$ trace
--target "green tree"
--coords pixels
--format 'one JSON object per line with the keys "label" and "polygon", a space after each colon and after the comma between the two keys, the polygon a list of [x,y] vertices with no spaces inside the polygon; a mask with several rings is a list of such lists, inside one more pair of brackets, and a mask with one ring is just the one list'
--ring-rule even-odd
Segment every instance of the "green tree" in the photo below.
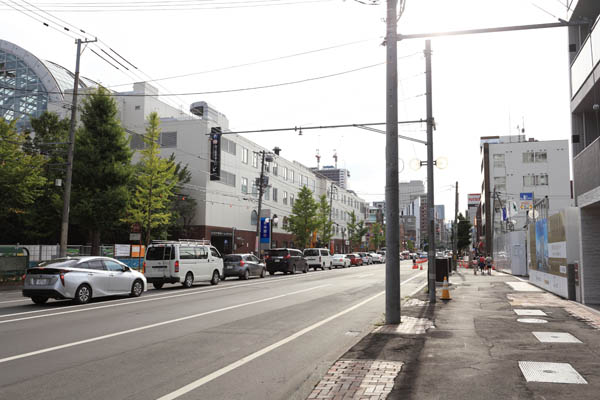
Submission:
{"label": "green tree", "polygon": [[197,205],[197,201],[190,196],[190,191],[185,188],[185,184],[190,183],[192,176],[191,172],[186,165],[182,166],[181,162],[175,163],[175,155],[172,153],[168,161],[175,164],[175,169],[174,174],[177,180],[177,182],[174,188],[169,208],[171,213],[171,217],[166,237],[177,238],[189,237],[188,230],[195,215]]}
{"label": "green tree", "polygon": [[18,239],[11,229],[19,229],[24,217],[30,213],[30,208],[43,193],[46,182],[43,172],[45,161],[42,156],[24,151],[23,147],[26,142],[26,134],[17,132],[14,122],[9,123],[0,118],[0,225],[3,231],[0,235],[5,240],[13,241]]}
{"label": "green tree", "polygon": [[457,248],[458,252],[459,252],[465,249],[469,249],[471,245],[472,241],[471,234],[471,228],[472,226],[469,220],[467,219],[461,213],[458,215],[458,219]]}
{"label": "green tree", "polygon": [[130,163],[132,154],[125,132],[117,118],[117,105],[106,89],[100,88],[84,97],[81,110],[81,126],[76,133],[75,150],[73,170],[73,184],[72,213],[74,222],[80,225],[81,229],[88,232],[92,243],[92,254],[98,254],[102,235],[119,227],[124,217],[128,202],[128,184],[131,178],[133,169]]}
{"label": "green tree", "polygon": [[301,189],[295,202],[292,208],[292,212],[288,219],[288,225],[287,230],[295,235],[296,243],[302,248],[306,248],[308,243],[309,243],[313,232],[318,228],[318,222],[317,213],[318,205],[313,196],[312,191],[305,186]]}
{"label": "green tree", "polygon": [[411,252],[413,252],[415,249],[414,244],[412,240],[407,240],[407,249]]}
{"label": "green tree", "polygon": [[329,203],[325,194],[324,194],[319,197],[317,216],[318,224],[317,233],[321,243],[328,247],[331,239],[333,236],[333,221],[331,221],[330,216],[331,208]]}
{"label": "green tree", "polygon": [[135,189],[130,200],[125,221],[132,223],[141,223],[145,236],[145,245],[149,244],[154,231],[159,233],[169,225],[172,214],[170,208],[172,200],[174,187],[178,182],[178,178],[175,172],[177,166],[171,159],[165,159],[160,156],[160,147],[159,143],[160,131],[158,114],[154,112],[148,116],[146,132],[143,138],[145,146],[140,152],[141,159],[137,167],[135,182]]}
{"label": "green tree", "polygon": [[383,243],[384,245],[386,240],[385,237],[385,226],[379,223],[376,223],[371,226],[371,243],[374,247],[375,250],[379,250],[381,247]]}
{"label": "green tree", "polygon": [[44,187],[43,193],[31,207],[24,224],[25,234],[27,242],[57,243],[60,239],[60,235],[64,186],[56,186],[55,182],[59,179],[64,183],[66,168],[66,161],[70,123],[70,119],[60,119],[56,113],[45,112],[38,117],[30,120],[33,133],[33,137],[29,136],[25,147],[29,153],[43,156],[46,161],[44,173],[47,183]]}
{"label": "green tree", "polygon": [[358,218],[353,210],[349,215],[350,220],[347,225],[348,233],[348,238],[350,242],[350,248],[353,249],[353,244],[358,244],[359,246],[362,241],[362,237],[368,232],[368,227],[364,226],[364,221],[362,220],[358,221]]}

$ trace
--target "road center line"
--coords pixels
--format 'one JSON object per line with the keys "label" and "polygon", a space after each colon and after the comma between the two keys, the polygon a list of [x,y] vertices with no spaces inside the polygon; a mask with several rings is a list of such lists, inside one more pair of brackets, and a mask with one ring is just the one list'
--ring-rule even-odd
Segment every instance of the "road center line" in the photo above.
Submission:
{"label": "road center line", "polygon": [[324,287],[331,286],[331,283],[317,286],[263,299],[247,302],[214,310],[204,312],[174,319],[117,332],[105,335],[78,341],[21,354],[0,359],[0,364],[11,361],[58,350],[98,341],[145,330],[166,325],[225,311],[282,298],[301,293],[310,291]]}
{"label": "road center line", "polygon": [[239,367],[244,365],[257,358],[288,343],[305,334],[331,321],[356,309],[378,297],[386,292],[382,291],[340,312],[320,321],[289,336],[275,343],[255,352],[232,363],[181,388],[159,398],[158,400],[170,400],[175,399]]}

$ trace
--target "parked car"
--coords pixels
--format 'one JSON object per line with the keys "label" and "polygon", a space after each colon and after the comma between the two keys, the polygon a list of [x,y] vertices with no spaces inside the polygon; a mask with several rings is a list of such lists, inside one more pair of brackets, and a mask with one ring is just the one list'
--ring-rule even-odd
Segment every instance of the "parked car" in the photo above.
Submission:
{"label": "parked car", "polygon": [[380,254],[376,253],[368,253],[369,256],[371,256],[373,264],[374,263],[382,263],[382,257]]}
{"label": "parked car", "polygon": [[265,263],[260,261],[257,257],[252,254],[229,254],[224,256],[223,261],[224,265],[223,270],[223,275],[222,279],[224,280],[228,277],[237,277],[246,280],[252,276],[264,278],[266,274],[266,267]]}
{"label": "parked car", "polygon": [[347,254],[346,256],[350,261],[352,266],[353,265],[359,266],[363,265],[363,261],[361,256],[359,254],[351,253],[352,254]]}
{"label": "parked car", "polygon": [[[404,260],[411,259],[413,253],[411,253],[408,251],[402,251],[400,257],[401,261],[403,258]],[[385,252],[384,253],[385,255]]]}
{"label": "parked car", "polygon": [[349,258],[347,258],[345,254],[334,254],[332,257],[332,264],[335,268],[340,267],[344,268],[349,267],[351,263]]}
{"label": "parked car", "polygon": [[165,283],[181,283],[186,288],[191,288],[195,282],[209,282],[213,285],[217,285],[223,273],[223,260],[221,255],[215,247],[211,246],[210,241],[204,240],[182,239],[178,241],[154,241],[148,246],[143,266],[144,274],[148,282],[153,284],[156,289],[162,288]]}
{"label": "parked car", "polygon": [[271,276],[277,272],[281,272],[285,274],[289,273],[294,274],[298,271],[304,273],[308,272],[309,267],[301,251],[296,249],[284,248],[268,249],[265,258],[267,270]]}
{"label": "parked car", "polygon": [[327,268],[331,269],[333,264],[332,259],[330,252],[326,249],[313,248],[305,249],[303,253],[309,268],[313,268],[315,270],[318,268],[324,269]]}
{"label": "parked car", "polygon": [[418,258],[423,259],[427,259],[428,257],[428,253],[426,252],[422,252],[418,253],[417,259]]}
{"label": "parked car", "polygon": [[386,252],[382,250],[381,250],[377,252],[381,257],[381,262],[384,263],[386,262]]}
{"label": "parked car", "polygon": [[105,296],[126,295],[137,297],[147,290],[147,281],[143,274],[130,268],[117,260],[107,257],[91,257],[73,257],[61,258],[41,263],[36,267],[28,269],[24,278],[23,296],[31,298],[35,304],[45,304],[49,298],[58,299],[72,299],[79,304],[88,303],[91,299]]}
{"label": "parked car", "polygon": [[357,253],[360,255],[363,261],[363,264],[368,265],[372,264],[373,263],[373,259],[372,258],[368,253],[361,252]]}

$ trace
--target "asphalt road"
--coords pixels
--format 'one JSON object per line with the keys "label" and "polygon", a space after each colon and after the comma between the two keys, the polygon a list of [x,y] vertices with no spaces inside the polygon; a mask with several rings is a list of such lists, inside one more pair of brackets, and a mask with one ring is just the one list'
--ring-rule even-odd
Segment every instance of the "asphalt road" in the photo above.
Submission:
{"label": "asphalt road", "polygon": [[[80,306],[67,301],[51,301],[43,306],[35,305],[15,291],[0,294],[0,399],[295,399],[304,399],[334,361],[373,329],[373,324],[384,321],[384,264],[293,275],[279,275],[245,281],[229,280],[216,286],[198,285],[186,290],[175,284],[159,291],[151,290],[139,298],[118,298],[104,299]],[[412,294],[426,283],[425,271],[412,270],[410,260],[401,264],[401,297]]]}

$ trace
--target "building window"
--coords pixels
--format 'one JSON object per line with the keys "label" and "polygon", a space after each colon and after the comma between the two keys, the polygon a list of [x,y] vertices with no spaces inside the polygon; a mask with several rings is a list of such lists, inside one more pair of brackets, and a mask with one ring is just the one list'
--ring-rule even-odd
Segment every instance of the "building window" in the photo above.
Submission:
{"label": "building window", "polygon": [[258,168],[258,153],[254,152],[253,153],[252,162],[252,166],[256,168]]}
{"label": "building window", "polygon": [[308,176],[302,176],[302,186],[304,186],[308,187]]}
{"label": "building window", "polygon": [[315,192],[316,186],[315,180],[311,180],[311,188],[313,192]]}
{"label": "building window", "polygon": [[273,196],[272,197],[274,202],[277,202],[278,200],[278,192],[277,188],[273,187],[273,191],[272,192]]}
{"label": "building window", "polygon": [[140,105],[136,105],[135,108],[135,110],[140,110],[141,108],[141,106]]}
{"label": "building window", "polygon": [[293,208],[295,198],[294,195],[295,194],[290,194],[290,206],[292,206]]}
{"label": "building window", "polygon": [[532,152],[525,152],[527,153],[523,153],[523,163],[533,163],[534,161],[534,153]]}
{"label": "building window", "polygon": [[287,180],[288,178],[288,171],[287,167],[283,167],[283,176],[282,176],[284,180]]}
{"label": "building window", "polygon": [[221,170],[221,177],[220,181],[216,181],[223,184],[234,187],[236,186],[236,175],[223,170]]}
{"label": "building window", "polygon": [[248,192],[248,179],[243,177],[241,179],[241,189],[242,193],[247,194]]}
{"label": "building window", "polygon": [[542,186],[547,186],[548,184],[548,174],[539,174],[541,175],[537,176],[537,180],[536,184]]}
{"label": "building window", "polygon": [[131,136],[130,145],[131,149],[136,150],[140,150],[145,148],[145,144],[143,140],[143,135],[138,134],[136,133],[132,133]]}
{"label": "building window", "polygon": [[241,150],[242,155],[241,160],[244,164],[248,164],[248,149],[243,147],[242,148],[242,152]]}
{"label": "building window", "polygon": [[290,169],[289,172],[289,179],[293,184],[294,180],[294,171]]}
{"label": "building window", "polygon": [[493,166],[496,168],[505,168],[505,154],[494,154],[493,157]]}
{"label": "building window", "polygon": [[547,162],[547,152],[543,151],[545,152],[536,152],[535,155],[535,162],[538,163],[543,162]]}
{"label": "building window", "polygon": [[251,213],[251,225],[256,225],[257,223],[258,218],[257,217],[258,215],[256,210],[253,210]]}
{"label": "building window", "polygon": [[221,147],[222,151],[226,152],[233,155],[236,155],[236,143],[231,140],[230,140],[223,137],[221,139]]}
{"label": "building window", "polygon": [[273,167],[272,172],[274,176],[278,176],[278,164],[274,162],[273,165]]}
{"label": "building window", "polygon": [[535,184],[535,179],[534,181],[535,176],[531,175],[526,175],[528,176],[523,176],[523,186],[534,186]]}
{"label": "building window", "polygon": [[269,201],[270,199],[270,188],[266,187],[268,188],[265,188],[263,193],[264,199],[265,200]]}
{"label": "building window", "polygon": [[284,191],[283,194],[283,204],[286,205],[288,204],[288,195],[287,191]]}

